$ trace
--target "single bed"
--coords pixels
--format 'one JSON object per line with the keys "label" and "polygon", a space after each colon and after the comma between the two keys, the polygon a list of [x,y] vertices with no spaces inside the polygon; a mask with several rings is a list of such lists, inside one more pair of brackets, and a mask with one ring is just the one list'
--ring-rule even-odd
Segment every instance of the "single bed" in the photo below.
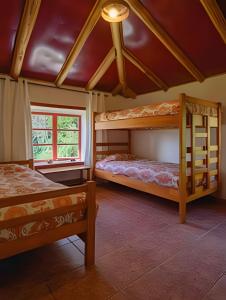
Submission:
{"label": "single bed", "polygon": [[[219,189],[221,181],[220,171],[221,161],[221,104],[207,100],[191,97],[181,93],[176,100],[142,106],[129,109],[98,114],[93,114],[93,177],[104,179],[111,181],[174,201],[179,203],[179,210],[180,222],[184,224],[186,217],[186,211],[187,203],[215,192]],[[126,162],[127,159],[120,159],[120,163],[106,161],[102,163],[98,160],[103,160],[105,156],[131,153],[131,130],[169,129],[174,128],[179,130],[179,164],[174,164],[144,161],[142,162]],[[97,141],[97,132],[104,130],[128,132],[128,137],[117,142],[116,140],[107,142]],[[160,173],[156,171],[160,169]]]}
{"label": "single bed", "polygon": [[27,167],[28,163],[32,166],[30,162],[13,162],[9,163],[0,163],[0,258],[4,258],[54,241],[77,233],[84,241],[86,245],[85,258],[85,264],[88,266],[94,264],[95,219],[96,212],[95,195],[95,182],[89,182],[85,185],[69,188],[57,183],[51,181],[32,169]]}

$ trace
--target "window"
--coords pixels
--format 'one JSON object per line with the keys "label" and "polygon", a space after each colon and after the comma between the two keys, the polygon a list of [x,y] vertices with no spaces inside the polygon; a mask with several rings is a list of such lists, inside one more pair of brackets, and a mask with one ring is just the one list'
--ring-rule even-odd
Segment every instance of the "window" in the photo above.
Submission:
{"label": "window", "polygon": [[81,115],[65,114],[61,113],[33,111],[32,114],[32,130],[33,152],[34,158],[36,161],[61,160],[73,159],[80,160],[81,158]]}

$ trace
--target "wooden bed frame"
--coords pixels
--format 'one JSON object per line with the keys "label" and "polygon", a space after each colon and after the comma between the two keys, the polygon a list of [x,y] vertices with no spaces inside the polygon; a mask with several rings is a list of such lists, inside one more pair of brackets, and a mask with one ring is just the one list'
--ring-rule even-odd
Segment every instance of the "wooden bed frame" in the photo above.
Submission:
{"label": "wooden bed frame", "polygon": [[[171,115],[136,118],[131,119],[108,121],[102,121],[95,122],[95,112],[93,115],[93,176],[118,183],[129,187],[165,198],[179,203],[179,210],[180,222],[184,223],[186,219],[186,204],[196,199],[216,192],[220,186],[221,145],[221,104],[188,96],[184,94],[180,94],[179,98],[180,108],[179,114]],[[167,187],[163,187],[154,183],[145,183],[139,180],[133,179],[123,175],[114,175],[113,173],[98,169],[94,169],[98,156],[102,158],[107,155],[118,153],[131,153],[131,129],[166,129],[168,128],[179,128],[179,186],[178,190]],[[96,143],[96,134],[98,130],[128,130],[128,142],[122,143]],[[217,116],[213,116],[190,113],[186,109],[186,103],[193,104],[197,104],[207,108],[212,108],[217,110]],[[212,131],[215,127],[216,142],[211,145]],[[205,139],[205,146],[197,146],[197,139]],[[197,181],[202,181],[201,186],[197,186]],[[187,168],[190,168],[190,174],[186,174]],[[212,175],[216,180],[211,181]],[[189,142],[189,147],[187,147],[187,139]],[[98,147],[103,148],[98,151]],[[107,146],[107,150],[102,149]]]}
{"label": "wooden bed frame", "polygon": [[[0,243],[0,260],[22,252],[42,246],[72,235],[78,235],[85,243],[85,264],[87,267],[93,265],[95,261],[95,226],[96,212],[95,189],[95,181],[90,181],[85,184],[79,186],[53,191],[24,195],[0,199],[0,208],[12,206],[16,205],[54,198],[60,196],[70,195],[83,192],[86,192],[86,214],[84,219],[71,224],[66,224],[60,227],[38,233],[25,239],[20,239],[13,241],[9,241]],[[84,204],[78,204],[49,210],[48,211],[4,221],[0,221],[0,229],[8,228],[36,220],[42,220],[51,217],[63,214],[71,210],[84,209]],[[5,164],[10,163],[14,163],[27,166],[33,169],[33,160],[26,160],[24,161],[20,161],[4,162]]]}

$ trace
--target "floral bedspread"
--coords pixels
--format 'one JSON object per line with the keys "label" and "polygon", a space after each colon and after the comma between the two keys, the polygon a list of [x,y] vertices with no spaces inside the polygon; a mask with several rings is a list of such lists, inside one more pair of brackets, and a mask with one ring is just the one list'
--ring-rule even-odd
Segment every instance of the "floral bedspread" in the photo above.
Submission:
{"label": "floral bedspread", "polygon": [[152,116],[173,115],[178,114],[179,112],[180,106],[178,101],[170,101],[168,102],[163,102],[156,104],[152,104],[144,106],[137,107],[129,109],[122,110],[110,112],[105,112],[97,115],[95,120],[98,122],[98,121],[119,120],[126,119],[143,117]]}
{"label": "floral bedspread", "polygon": [[[49,180],[42,175],[28,168],[14,164],[0,165],[0,201],[5,201],[5,198],[15,196],[35,193],[60,189],[67,187]],[[38,201],[29,203],[6,207],[0,209],[0,221],[38,213],[60,207],[67,206],[79,203],[85,203],[86,195],[85,193],[72,194],[74,195],[57,197],[52,199]],[[28,236],[33,235],[43,230],[48,230],[57,227],[64,225],[62,224],[72,223],[82,218],[84,214],[84,210],[79,211],[71,211],[61,216],[57,216],[40,221],[29,222],[20,226],[0,230],[0,242],[8,240],[14,240],[20,238],[24,238]]]}
{"label": "floral bedspread", "polygon": [[152,182],[162,186],[171,187],[177,189],[179,180],[179,165],[174,163],[167,163],[143,159],[141,160],[117,161],[109,161],[103,160],[96,163],[96,168],[111,172],[114,174],[118,174],[127,176],[131,178],[137,179],[147,183]]}

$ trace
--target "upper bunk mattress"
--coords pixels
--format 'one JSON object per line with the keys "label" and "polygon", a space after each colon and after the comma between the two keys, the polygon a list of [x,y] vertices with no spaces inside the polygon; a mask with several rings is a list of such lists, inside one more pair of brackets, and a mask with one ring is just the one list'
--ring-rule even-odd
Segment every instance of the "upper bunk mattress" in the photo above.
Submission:
{"label": "upper bunk mattress", "polygon": [[120,160],[121,161],[115,160],[107,161],[104,159],[96,163],[96,168],[99,169],[110,172],[114,174],[123,175],[131,178],[140,180],[146,183],[155,183],[161,186],[173,188],[178,189],[179,181],[179,165],[174,163],[167,163],[155,161],[151,161],[146,159],[136,160],[128,160],[124,161]]}
{"label": "upper bunk mattress", "polygon": [[174,115],[179,113],[180,105],[179,106],[179,101],[170,101],[168,102],[162,102],[157,104],[153,104],[122,110],[115,111],[111,112],[107,112],[101,113],[96,116],[95,121],[98,122],[113,120],[119,120],[136,118],[152,116]]}

